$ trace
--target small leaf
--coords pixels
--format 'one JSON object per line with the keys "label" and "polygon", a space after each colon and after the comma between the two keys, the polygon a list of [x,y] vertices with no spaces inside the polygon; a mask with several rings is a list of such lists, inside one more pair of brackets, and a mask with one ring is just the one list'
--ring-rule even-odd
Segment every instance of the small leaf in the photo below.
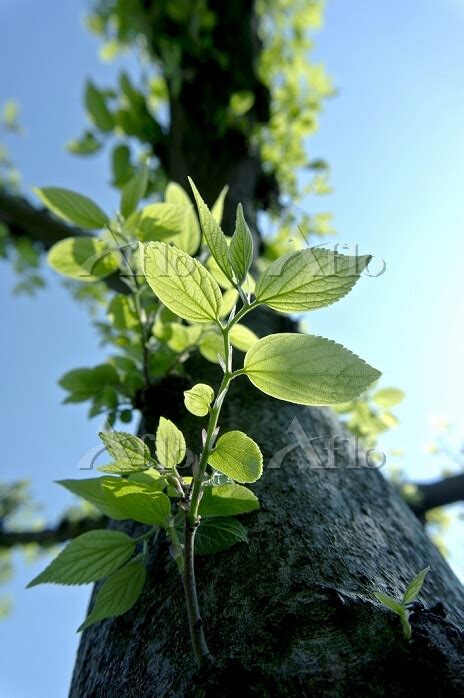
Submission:
{"label": "small leaf", "polygon": [[135,549],[135,542],[124,533],[115,531],[98,530],[84,533],[67,545],[42,573],[37,576],[28,584],[28,588],[43,583],[51,583],[67,585],[76,585],[85,584],[97,581],[110,574],[121,566],[133,553]]}
{"label": "small leaf", "polygon": [[200,383],[195,385],[189,390],[184,392],[184,399],[185,405],[188,411],[195,416],[202,417],[208,414],[211,403],[214,398],[214,390],[207,384]]}
{"label": "small leaf", "polygon": [[220,268],[227,277],[232,280],[233,276],[232,268],[229,259],[229,250],[226,238],[219,225],[201,197],[192,180],[188,178],[194,194],[198,209],[201,226],[204,236],[212,255]]}
{"label": "small leaf", "polygon": [[104,212],[90,199],[82,195],[63,188],[53,187],[46,187],[44,188],[34,188],[33,191],[45,205],[51,211],[61,218],[78,226],[85,229],[98,229],[103,227],[108,223],[108,219]]}
{"label": "small leaf", "polygon": [[386,409],[392,408],[398,404],[403,400],[405,395],[403,391],[397,388],[385,388],[376,392],[372,397],[373,401],[380,407]]}
{"label": "small leaf", "polygon": [[428,566],[420,571],[411,582],[408,586],[404,594],[402,603],[405,605],[411,602],[416,598],[420,591],[423,585],[426,576],[430,570],[430,566]]}
{"label": "small leaf", "polygon": [[371,256],[350,257],[319,248],[310,248],[288,253],[275,261],[264,271],[258,280],[255,291],[256,299],[259,303],[264,303],[275,310],[287,313],[321,308],[337,301],[350,291],[371,259]]}
{"label": "small leaf", "polygon": [[282,333],[265,337],[257,341],[246,354],[244,364],[245,373],[254,385],[265,393],[279,399],[299,404],[314,405],[328,405],[353,399],[380,377],[380,373],[341,345],[321,337],[290,333]]}
{"label": "small leaf", "polygon": [[374,595],[380,603],[381,603],[397,614],[401,616],[404,611],[402,604],[393,598],[382,592],[375,592]]}
{"label": "small leaf", "polygon": [[168,419],[161,417],[159,423],[156,434],[156,454],[159,461],[165,468],[172,468],[179,464],[185,458],[186,448],[185,440],[181,431]]}
{"label": "small leaf", "polygon": [[253,260],[253,239],[250,231],[244,217],[242,205],[238,203],[237,210],[235,231],[230,243],[229,252],[230,262],[239,284],[245,280]]}
{"label": "small leaf", "polygon": [[107,312],[108,318],[115,329],[124,330],[131,330],[139,327],[139,319],[133,307],[131,300],[128,296],[118,295],[113,298],[109,304]]}
{"label": "small leaf", "polygon": [[146,577],[146,568],[144,564],[141,560],[134,560],[112,574],[107,578],[97,593],[93,608],[83,624],[79,627],[78,632],[79,632],[97,622],[105,619],[119,616],[130,610],[134,605],[138,599],[145,583]]}
{"label": "small leaf", "polygon": [[129,180],[127,184],[123,187],[121,199],[121,214],[126,217],[130,215],[136,208],[141,199],[143,199],[147,188],[148,180],[148,170],[146,166],[143,166],[135,176]]}
{"label": "small leaf", "polygon": [[245,487],[235,484],[227,484],[216,486],[206,486],[199,507],[200,516],[211,517],[230,516],[247,513],[259,509],[259,503],[257,498],[252,491]]}
{"label": "small leaf", "polygon": [[140,439],[128,433],[114,431],[116,432],[100,432],[99,435],[109,453],[119,465],[136,470],[147,465],[151,460],[150,452],[147,445]]}
{"label": "small leaf", "polygon": [[149,486],[120,478],[107,477],[102,479],[102,487],[108,503],[118,514],[117,519],[129,519],[153,526],[162,526],[170,512],[170,500],[164,493],[152,490]]}
{"label": "small leaf", "polygon": [[52,269],[70,278],[85,282],[95,282],[108,276],[118,269],[118,260],[113,252],[102,239],[82,236],[63,239],[52,247],[48,254],[48,262]]}
{"label": "small leaf", "polygon": [[202,555],[213,554],[225,550],[238,543],[248,543],[248,540],[246,528],[237,520],[233,518],[216,518],[210,519],[202,519],[195,537],[195,554]]}
{"label": "small leaf", "polygon": [[209,361],[217,364],[219,361],[219,357],[224,358],[224,340],[220,334],[214,330],[212,330],[204,333],[201,337],[198,344],[201,355]]}
{"label": "small leaf", "polygon": [[97,471],[109,474],[128,475],[137,472],[142,472],[150,467],[146,465],[135,466],[131,465],[130,466],[119,463],[110,463],[105,465],[97,467]]}
{"label": "small leaf", "polygon": [[244,325],[237,323],[231,329],[229,335],[230,343],[236,348],[244,352],[248,351],[258,340],[258,338],[254,332]]}
{"label": "small leaf", "polygon": [[164,243],[155,242],[141,246],[141,259],[143,272],[149,285],[162,302],[171,310],[184,319],[193,322],[211,322],[218,318],[221,310],[222,296],[218,285],[206,268],[199,262],[180,250]]}
{"label": "small leaf", "polygon": [[218,440],[214,449],[210,455],[208,461],[215,469],[236,481],[242,483],[253,483],[261,477],[263,469],[263,460],[261,452],[257,444],[249,437],[241,431],[231,431],[222,435]]}

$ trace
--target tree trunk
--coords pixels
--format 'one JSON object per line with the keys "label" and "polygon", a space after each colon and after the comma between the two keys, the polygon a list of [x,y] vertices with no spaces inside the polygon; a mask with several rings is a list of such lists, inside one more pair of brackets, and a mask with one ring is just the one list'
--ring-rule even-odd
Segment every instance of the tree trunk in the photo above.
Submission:
{"label": "tree trunk", "polygon": [[[261,445],[268,466],[262,479],[253,488],[261,502],[261,511],[243,518],[249,529],[249,545],[241,544],[214,556],[196,558],[200,602],[209,646],[218,664],[202,673],[196,672],[191,651],[182,586],[166,542],[161,541],[151,556],[147,586],[135,608],[123,617],[102,622],[83,633],[71,688],[71,698],[120,695],[149,697],[254,695],[259,696],[359,695],[366,696],[464,695],[463,589],[405,502],[375,468],[366,467],[366,457],[328,409],[305,408],[273,400],[253,389],[244,378],[236,381],[224,406],[223,429],[243,429]],[[409,644],[403,637],[399,618],[376,601],[372,593],[378,589],[400,598],[409,580],[426,565],[432,566],[421,597],[426,605],[416,604],[411,619],[413,638]],[[190,439],[198,439],[198,427],[186,420],[182,425]],[[335,463],[331,458],[330,437],[339,433]],[[289,427],[303,445],[284,449],[297,440],[288,434]],[[298,429],[302,429],[308,440],[305,444]]]}

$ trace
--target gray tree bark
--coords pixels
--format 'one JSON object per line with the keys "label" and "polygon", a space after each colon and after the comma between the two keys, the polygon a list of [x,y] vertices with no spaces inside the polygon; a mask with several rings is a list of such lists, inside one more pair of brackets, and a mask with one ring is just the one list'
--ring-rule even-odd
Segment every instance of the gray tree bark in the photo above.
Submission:
{"label": "gray tree bark", "polygon": [[[249,528],[249,545],[241,544],[215,556],[196,558],[200,602],[209,646],[217,661],[216,667],[202,673],[196,671],[191,651],[182,586],[165,541],[160,541],[150,560],[147,586],[135,608],[122,618],[105,621],[83,632],[70,693],[72,698],[121,695],[155,697],[254,695],[259,696],[375,696],[464,695],[463,636],[464,593],[462,587],[407,505],[377,470],[367,467],[364,451],[357,451],[353,437],[347,435],[344,449],[340,440],[334,469],[330,466],[330,436],[344,434],[338,421],[329,409],[306,408],[272,400],[241,379],[235,382],[224,408],[223,429],[244,429],[261,445],[266,462],[276,466],[283,449],[297,440],[287,432],[295,417],[314,448],[308,455],[300,446],[290,448],[278,467],[267,468],[262,479],[253,487],[261,502],[261,510],[242,519]],[[413,638],[409,644],[403,637],[398,617],[377,602],[372,593],[378,589],[400,598],[409,580],[428,564],[432,568],[411,618]],[[191,449],[198,450],[198,423],[180,419],[180,408],[176,417],[188,435]],[[171,394],[166,407],[173,418],[177,399],[173,382],[160,397],[161,406],[154,412],[163,412],[163,394]]]}

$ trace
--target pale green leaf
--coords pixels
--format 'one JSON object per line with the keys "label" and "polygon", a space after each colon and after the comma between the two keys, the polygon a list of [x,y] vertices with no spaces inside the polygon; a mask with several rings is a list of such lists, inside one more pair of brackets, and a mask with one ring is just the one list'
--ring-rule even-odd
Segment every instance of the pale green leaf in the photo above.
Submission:
{"label": "pale green leaf", "polygon": [[375,592],[374,595],[380,603],[381,603],[397,614],[401,616],[404,611],[402,604],[393,598],[382,592]]}
{"label": "pale green leaf", "polygon": [[253,483],[261,477],[263,470],[263,460],[261,452],[257,444],[249,437],[241,431],[231,431],[222,435],[218,440],[208,459],[209,464],[218,471],[240,483]]}
{"label": "pale green leaf", "polygon": [[118,512],[117,519],[132,519],[141,523],[156,526],[162,526],[170,512],[170,499],[162,492],[156,491],[148,485],[126,480],[121,478],[105,477],[102,481],[102,487],[109,505]]}
{"label": "pale green leaf", "polygon": [[233,275],[232,268],[229,259],[228,245],[225,236],[216,220],[208,208],[191,179],[188,178],[194,194],[198,209],[201,226],[204,236],[212,255],[227,278],[232,279]]}
{"label": "pale green leaf", "polygon": [[61,218],[78,226],[85,229],[96,229],[104,227],[108,222],[106,214],[90,199],[80,194],[63,188],[53,187],[45,187],[43,188],[33,188],[34,192],[47,208]]}
{"label": "pale green leaf", "polygon": [[230,516],[247,513],[259,509],[259,503],[257,498],[252,491],[247,488],[237,484],[224,484],[226,485],[210,486],[205,487],[199,508],[199,515],[207,517],[211,517]]}
{"label": "pale green leaf", "polygon": [[123,188],[121,198],[121,214],[126,217],[130,215],[136,208],[141,199],[143,199],[146,192],[148,181],[148,169],[144,166],[139,170],[135,176],[131,178]]}
{"label": "pale green leaf", "polygon": [[195,537],[195,554],[202,555],[213,554],[225,550],[238,543],[247,543],[248,540],[246,528],[237,520],[233,518],[218,518],[209,519],[202,519]]}
{"label": "pale green leaf", "polygon": [[218,318],[221,310],[222,296],[216,281],[202,264],[185,253],[167,244],[154,242],[141,247],[141,254],[142,268],[148,283],[154,292],[167,307],[182,318],[192,322],[211,322]]}
{"label": "pale green leaf", "polygon": [[185,440],[181,431],[168,419],[161,417],[159,423],[156,434],[156,454],[159,461],[165,468],[172,468],[179,464],[185,458],[186,448]]}
{"label": "pale green leaf", "polygon": [[147,445],[143,441],[137,437],[125,432],[113,431],[115,432],[100,432],[99,435],[109,453],[119,465],[136,470],[149,464],[151,460],[150,452]]}
{"label": "pale green leaf", "polygon": [[258,338],[254,332],[244,325],[237,323],[231,329],[229,335],[230,342],[232,346],[244,352],[248,351],[258,340]]}
{"label": "pale green leaf", "polygon": [[398,404],[403,400],[405,395],[403,391],[397,388],[385,388],[378,391],[374,394],[372,398],[375,403],[382,408],[387,409],[394,407]]}
{"label": "pale green leaf", "polygon": [[116,295],[109,304],[107,312],[108,318],[115,329],[124,330],[132,330],[139,327],[140,325],[139,319],[133,305],[133,299],[127,296],[121,295]]}
{"label": "pale green leaf", "polygon": [[173,239],[175,243],[176,247],[191,255],[195,254],[201,242],[201,232],[197,217],[192,203],[188,195],[182,187],[176,183],[170,182],[165,190],[165,202],[174,204],[184,209],[184,218],[181,231]]}
{"label": "pale green leaf", "polygon": [[319,248],[310,248],[285,254],[270,265],[259,278],[255,288],[256,300],[267,305],[275,310],[288,313],[315,309],[326,306],[339,300],[350,291],[369,262],[371,256],[350,257]]}
{"label": "pale green leaf", "polygon": [[137,472],[142,472],[148,469],[149,465],[141,465],[137,466],[131,465],[127,465],[119,463],[109,463],[104,465],[97,467],[97,471],[109,474],[126,475],[131,474]]}
{"label": "pale green leaf", "polygon": [[107,578],[98,591],[95,600],[92,610],[83,624],[79,627],[78,632],[79,632],[97,622],[105,619],[119,616],[127,612],[132,608],[138,599],[145,583],[146,577],[146,568],[144,563],[140,560],[134,560],[112,574]]}
{"label": "pale green leaf", "polygon": [[228,185],[224,186],[214,204],[211,209],[211,213],[216,222],[221,225],[223,214],[225,198],[227,194],[229,189]]}
{"label": "pale green leaf", "polygon": [[51,248],[48,254],[48,262],[52,269],[70,278],[85,282],[93,282],[108,276],[118,269],[118,260],[114,253],[103,240],[97,238],[83,236],[68,238],[60,241]]}
{"label": "pale green leaf", "polygon": [[42,573],[37,576],[28,584],[28,588],[43,583],[51,583],[67,585],[76,585],[85,584],[97,581],[110,574],[121,566],[133,553],[135,549],[135,542],[124,533],[116,531],[94,530],[83,534],[67,545]]}
{"label": "pale green leaf", "polygon": [[134,233],[141,241],[165,241],[173,239],[177,244],[177,237],[183,230],[185,218],[185,209],[176,205],[163,202],[158,203],[149,204],[140,210],[132,214],[129,218],[126,225],[127,230]]}
{"label": "pale green leaf", "polygon": [[254,385],[265,393],[279,399],[299,404],[314,405],[329,405],[350,400],[358,396],[371,384],[381,376],[380,372],[370,366],[357,356],[339,344],[321,337],[291,333],[283,333],[267,336],[257,341],[246,354],[244,364],[245,373]]}
{"label": "pale green leaf", "polygon": [[199,350],[202,356],[209,361],[216,364],[219,362],[219,356],[223,359],[225,350],[223,337],[217,332],[213,330],[211,330],[204,333],[201,337],[198,343]]}
{"label": "pale green leaf", "polygon": [[184,399],[185,405],[188,411],[195,416],[202,417],[208,414],[211,403],[214,398],[214,390],[209,385],[202,383],[198,383],[191,388],[190,390],[184,391]]}
{"label": "pale green leaf", "polygon": [[426,576],[430,570],[430,566],[428,566],[420,571],[408,586],[404,594],[402,602],[404,606],[405,605],[411,602],[416,598],[420,591],[423,585]]}
{"label": "pale green leaf", "polygon": [[229,250],[229,254],[231,265],[240,285],[245,280],[253,260],[253,239],[250,231],[244,217],[242,205],[238,203],[237,210],[235,231],[230,243]]}

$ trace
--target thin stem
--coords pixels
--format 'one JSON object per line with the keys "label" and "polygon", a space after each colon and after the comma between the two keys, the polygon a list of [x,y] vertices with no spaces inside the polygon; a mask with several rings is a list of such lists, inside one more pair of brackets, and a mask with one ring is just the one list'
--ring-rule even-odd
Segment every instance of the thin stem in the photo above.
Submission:
{"label": "thin stem", "polygon": [[199,666],[212,659],[206,640],[204,632],[203,622],[200,611],[197,593],[194,562],[194,547],[195,535],[198,524],[192,525],[186,515],[185,520],[184,561],[184,568],[182,576],[187,608],[189,623],[190,634],[194,656],[196,661]]}

